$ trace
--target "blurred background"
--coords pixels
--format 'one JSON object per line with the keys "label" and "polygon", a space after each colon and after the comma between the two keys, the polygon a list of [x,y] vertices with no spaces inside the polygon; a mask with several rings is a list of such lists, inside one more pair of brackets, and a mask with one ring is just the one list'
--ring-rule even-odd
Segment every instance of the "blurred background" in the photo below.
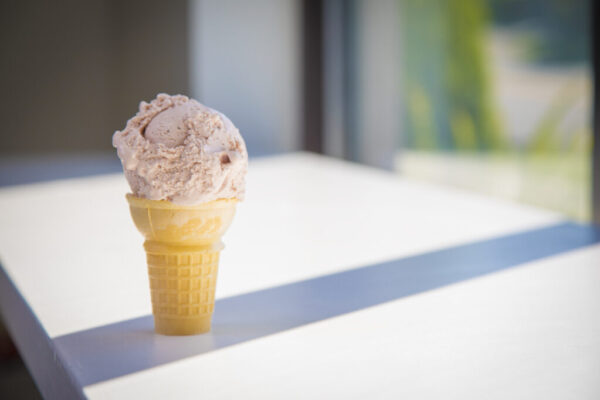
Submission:
{"label": "blurred background", "polygon": [[[110,137],[135,113],[140,100],[150,101],[159,92],[186,94],[228,115],[244,135],[251,157],[306,150],[386,169],[408,177],[458,187],[554,210],[572,219],[587,221],[592,217],[592,115],[591,2],[584,0],[178,0],[101,0],[48,2],[5,0],[0,3],[1,81],[0,186],[77,176],[121,171]],[[0,330],[0,395],[21,382],[25,399],[36,393],[4,331]]]}

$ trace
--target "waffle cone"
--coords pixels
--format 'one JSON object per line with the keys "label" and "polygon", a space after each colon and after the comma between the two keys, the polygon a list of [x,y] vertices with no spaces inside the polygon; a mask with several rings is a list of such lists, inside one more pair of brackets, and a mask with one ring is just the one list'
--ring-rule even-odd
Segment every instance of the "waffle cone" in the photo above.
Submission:
{"label": "waffle cone", "polygon": [[208,332],[211,327],[219,258],[219,254],[223,247],[221,238],[233,219],[237,199],[224,199],[193,206],[181,206],[165,201],[154,201],[127,195],[132,217],[136,226],[146,239],[144,246],[146,252],[152,304],[156,332],[165,335],[190,335]]}

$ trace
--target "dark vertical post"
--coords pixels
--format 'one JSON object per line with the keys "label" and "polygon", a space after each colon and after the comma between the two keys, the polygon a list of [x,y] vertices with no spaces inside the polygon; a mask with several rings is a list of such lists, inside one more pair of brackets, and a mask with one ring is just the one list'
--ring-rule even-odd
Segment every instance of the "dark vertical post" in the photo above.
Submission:
{"label": "dark vertical post", "polygon": [[592,216],[595,223],[600,224],[600,108],[600,51],[599,47],[600,43],[599,39],[600,27],[598,14],[600,7],[595,1],[591,1],[591,41],[592,64],[593,78],[593,104],[592,108],[593,122],[593,131],[592,172]]}
{"label": "dark vertical post", "polygon": [[323,0],[303,0],[303,19],[302,23],[303,35],[303,146],[305,150],[321,153],[323,152],[323,41]]}
{"label": "dark vertical post", "polygon": [[360,157],[359,144],[359,132],[360,111],[358,103],[359,99],[358,89],[359,72],[357,35],[359,27],[357,23],[357,0],[343,0],[343,32],[344,37],[343,41],[344,89],[345,138],[345,150],[346,158],[352,161],[358,162]]}

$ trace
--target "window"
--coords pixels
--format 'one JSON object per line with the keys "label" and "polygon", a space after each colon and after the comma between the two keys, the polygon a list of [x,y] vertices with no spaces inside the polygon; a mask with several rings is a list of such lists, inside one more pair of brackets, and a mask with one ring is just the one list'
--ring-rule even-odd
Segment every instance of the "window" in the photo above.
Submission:
{"label": "window", "polygon": [[395,170],[402,175],[476,191],[550,209],[579,220],[591,219],[592,90],[589,23],[590,5],[587,1],[418,0],[340,1],[331,0],[324,3],[325,26],[331,27],[325,33],[325,140],[327,153]]}

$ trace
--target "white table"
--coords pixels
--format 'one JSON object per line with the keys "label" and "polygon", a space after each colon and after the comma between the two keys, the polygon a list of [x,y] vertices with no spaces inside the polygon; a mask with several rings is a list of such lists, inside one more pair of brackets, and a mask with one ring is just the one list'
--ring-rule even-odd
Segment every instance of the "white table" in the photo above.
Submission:
{"label": "white table", "polygon": [[142,239],[132,224],[124,196],[128,189],[121,174],[49,182],[0,189],[0,311],[43,395],[49,398],[200,398],[205,399],[258,398],[500,398],[600,398],[600,235],[596,228],[568,223],[553,213],[488,197],[404,179],[388,173],[308,154],[294,154],[251,161],[247,195],[225,240],[219,274],[213,333],[194,337],[166,337],[154,335]]}

